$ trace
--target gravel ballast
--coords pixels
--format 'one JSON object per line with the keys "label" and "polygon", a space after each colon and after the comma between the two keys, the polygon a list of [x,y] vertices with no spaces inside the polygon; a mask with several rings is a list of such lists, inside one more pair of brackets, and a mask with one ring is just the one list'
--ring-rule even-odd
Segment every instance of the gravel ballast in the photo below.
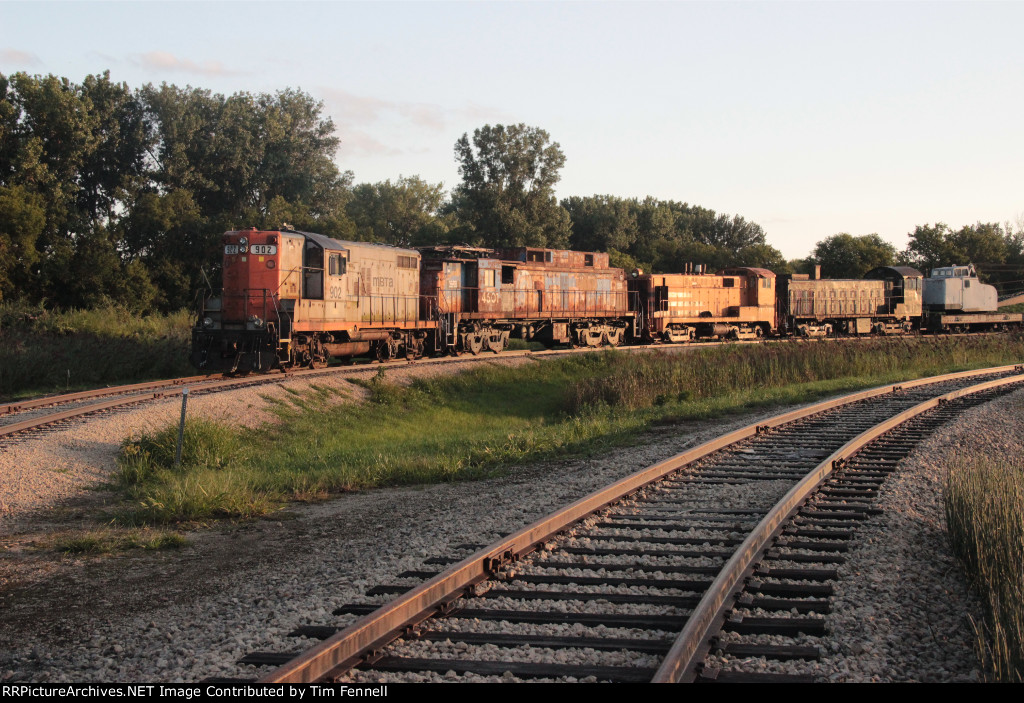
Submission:
{"label": "gravel ballast", "polygon": [[[395,582],[402,571],[422,568],[425,558],[466,553],[455,545],[485,544],[609,482],[778,410],[658,430],[642,446],[611,451],[601,459],[549,462],[513,468],[499,479],[351,493],[320,504],[290,506],[279,518],[217,527],[188,534],[189,545],[181,549],[85,558],[60,557],[34,550],[31,543],[56,525],[74,525],[80,512],[94,507],[104,496],[88,490],[112,471],[117,448],[126,436],[173,423],[181,402],[172,400],[88,421],[8,448],[0,456],[0,597],[6,623],[0,636],[0,681],[195,681],[209,677],[247,677],[256,672],[234,662],[253,651],[296,651],[312,643],[285,636],[298,625],[346,625],[352,617],[330,615],[342,603],[367,600],[362,594],[371,586]],[[944,461],[956,451],[1019,451],[1019,437],[1024,435],[1024,393],[1020,392],[973,410],[926,442],[908,463],[907,471],[887,483],[883,500],[892,500],[897,511],[892,526],[876,518],[878,532],[861,557],[852,555],[844,567],[830,619],[835,621],[838,645],[823,644],[829,651],[816,673],[826,680],[971,680],[978,679],[968,615],[977,612],[954,565],[946,555],[938,490]],[[189,408],[197,413],[254,426],[267,418],[265,396],[287,393],[274,385],[193,398]],[[896,616],[911,591],[925,619]],[[353,389],[345,380],[319,381]],[[936,590],[924,589],[937,572]],[[501,363],[535,363],[515,358]]]}

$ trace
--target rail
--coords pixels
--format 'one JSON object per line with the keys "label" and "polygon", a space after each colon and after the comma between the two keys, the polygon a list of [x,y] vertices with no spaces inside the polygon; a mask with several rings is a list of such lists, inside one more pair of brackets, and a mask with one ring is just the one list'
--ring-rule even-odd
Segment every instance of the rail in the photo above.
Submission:
{"label": "rail", "polygon": [[710,638],[724,624],[734,596],[739,592],[768,547],[795,513],[832,472],[863,447],[902,423],[941,404],[966,395],[1021,381],[1021,376],[1015,375],[982,383],[927,400],[871,428],[852,439],[825,459],[786,494],[769,512],[743,542],[723,568],[703,597],[652,680],[656,683],[689,682],[696,679],[698,666],[711,647]]}
{"label": "rail", "polygon": [[[379,649],[409,629],[439,612],[481,582],[489,578],[502,566],[519,559],[574,523],[626,495],[718,450],[769,429],[840,406],[907,388],[982,375],[1020,371],[1020,367],[1008,366],[945,375],[866,390],[797,410],[742,428],[635,473],[585,497],[532,524],[463,560],[447,571],[431,579],[368,615],[260,679],[262,683],[311,682],[338,675],[357,664],[369,653]],[[681,643],[679,639],[659,674],[661,680],[679,680],[688,667],[694,647]],[[744,550],[743,564],[750,562],[749,550]],[[1007,382],[1020,381],[1019,375]],[[787,496],[786,504],[795,500]],[[707,627],[698,629],[703,635]]]}

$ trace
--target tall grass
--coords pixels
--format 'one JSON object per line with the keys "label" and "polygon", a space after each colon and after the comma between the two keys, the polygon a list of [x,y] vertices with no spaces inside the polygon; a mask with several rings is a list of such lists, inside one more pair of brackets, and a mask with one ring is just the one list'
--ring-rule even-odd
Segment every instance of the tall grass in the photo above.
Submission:
{"label": "tall grass", "polygon": [[816,381],[846,378],[901,379],[942,373],[979,366],[1011,363],[1024,357],[1024,340],[1019,334],[1012,336],[925,339],[897,338],[838,344],[816,342],[754,346],[750,345],[699,350],[681,357],[657,354],[633,354],[609,353],[608,373],[584,378],[569,389],[568,406],[572,413],[593,405],[640,409],[681,400],[711,398],[738,391],[775,388]]}
{"label": "tall grass", "polygon": [[192,419],[185,424],[180,465],[175,464],[178,434],[178,426],[169,426],[158,432],[130,439],[123,443],[114,480],[129,501],[129,506],[120,512],[120,522],[130,525],[196,521],[221,517],[233,518],[260,516],[272,508],[269,498],[246,480],[246,463],[256,458],[247,449],[242,433],[228,426],[201,419]]}
{"label": "tall grass", "polygon": [[714,417],[752,406],[804,402],[830,394],[927,374],[1005,363],[1024,357],[1024,346],[1019,339],[1004,337],[966,347],[939,342],[937,352],[899,341],[868,345],[856,352],[835,344],[717,348],[675,355],[604,353],[585,354],[513,367],[490,363],[456,375],[417,380],[407,387],[390,382],[383,366],[372,380],[361,383],[368,391],[365,402],[339,402],[338,391],[320,387],[277,403],[278,422],[252,430],[190,421],[180,469],[172,466],[176,427],[127,442],[122,450],[118,483],[129,502],[116,519],[130,525],[251,517],[273,509],[283,501],[317,499],[339,492],[373,487],[471,479],[488,476],[520,462],[567,455],[581,456],[636,442],[655,423]]}
{"label": "tall grass", "polygon": [[190,336],[190,316],[186,311],[165,315],[138,316],[125,307],[112,304],[92,310],[52,311],[42,307],[0,302],[0,397],[11,397],[32,393],[60,392],[107,384],[114,384],[187,374],[193,371],[187,362]]}
{"label": "tall grass", "polygon": [[984,665],[996,680],[1006,682],[1024,682],[1024,459],[1017,455],[1003,464],[981,458],[957,462],[946,475],[944,504],[951,548],[983,601],[986,622],[977,629],[977,647]]}

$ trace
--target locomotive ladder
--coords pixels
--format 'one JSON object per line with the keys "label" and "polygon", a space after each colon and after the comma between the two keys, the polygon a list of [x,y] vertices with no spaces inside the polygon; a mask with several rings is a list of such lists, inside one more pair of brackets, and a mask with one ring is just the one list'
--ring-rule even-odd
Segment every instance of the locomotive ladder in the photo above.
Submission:
{"label": "locomotive ladder", "polygon": [[439,322],[444,334],[445,348],[455,348],[458,343],[456,313],[439,313]]}

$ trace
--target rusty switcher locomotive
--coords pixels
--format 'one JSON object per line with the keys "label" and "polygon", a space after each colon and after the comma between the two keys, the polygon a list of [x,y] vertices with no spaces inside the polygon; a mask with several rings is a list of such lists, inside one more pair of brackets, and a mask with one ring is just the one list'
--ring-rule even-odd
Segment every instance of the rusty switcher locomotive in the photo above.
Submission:
{"label": "rusty switcher locomotive", "polygon": [[400,356],[412,360],[427,354],[502,352],[512,338],[583,347],[617,346],[623,343],[680,343],[704,340],[991,330],[1020,326],[1022,315],[997,312],[994,289],[979,282],[973,265],[936,269],[929,279],[910,267],[881,266],[860,279],[821,279],[819,273],[778,276],[763,268],[735,267],[713,274],[694,264],[677,274],[649,274],[612,267],[607,254],[526,247],[498,250],[464,246],[438,246],[415,249],[340,240],[285,228],[268,232],[254,229],[226,232],[223,237],[223,291],[217,296],[204,298],[192,336],[191,362],[202,371],[233,373],[325,364],[329,358],[372,355],[383,362]]}

